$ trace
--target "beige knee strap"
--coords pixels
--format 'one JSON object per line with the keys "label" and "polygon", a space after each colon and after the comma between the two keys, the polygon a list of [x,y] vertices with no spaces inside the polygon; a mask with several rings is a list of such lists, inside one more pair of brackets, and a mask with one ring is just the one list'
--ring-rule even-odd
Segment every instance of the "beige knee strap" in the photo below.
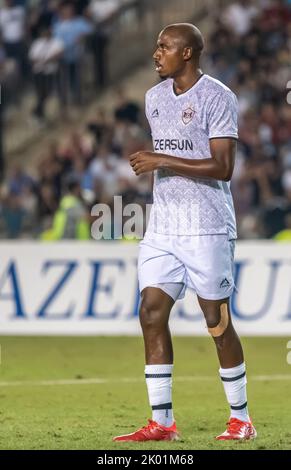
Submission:
{"label": "beige knee strap", "polygon": [[220,306],[221,319],[218,325],[212,328],[208,328],[209,333],[214,337],[218,337],[222,335],[225,331],[228,325],[229,319],[228,309],[226,303],[222,303]]}

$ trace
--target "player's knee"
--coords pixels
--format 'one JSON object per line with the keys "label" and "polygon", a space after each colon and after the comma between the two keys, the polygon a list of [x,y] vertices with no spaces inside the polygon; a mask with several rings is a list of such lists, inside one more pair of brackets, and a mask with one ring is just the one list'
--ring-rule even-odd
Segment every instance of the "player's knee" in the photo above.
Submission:
{"label": "player's knee", "polygon": [[216,327],[220,321],[220,316],[218,312],[208,312],[204,314],[204,315],[208,329]]}
{"label": "player's knee", "polygon": [[144,328],[148,328],[157,327],[161,325],[163,316],[159,306],[158,303],[152,301],[144,300],[143,301],[140,308],[139,314],[141,326]]}
{"label": "player's knee", "polygon": [[[208,331],[213,338],[216,339],[220,338],[222,339],[225,332],[228,326],[229,322],[229,317],[228,308],[226,303],[222,303],[219,308],[208,312],[205,316],[208,329]],[[217,342],[218,343],[222,342],[219,339]]]}

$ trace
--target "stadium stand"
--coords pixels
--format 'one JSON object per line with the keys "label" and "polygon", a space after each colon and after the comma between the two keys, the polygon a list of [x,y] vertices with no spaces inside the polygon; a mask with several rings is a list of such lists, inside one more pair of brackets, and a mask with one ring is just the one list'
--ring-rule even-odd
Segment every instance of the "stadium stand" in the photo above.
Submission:
{"label": "stadium stand", "polygon": [[[20,115],[27,118],[33,113],[34,122],[29,128],[18,122],[23,138],[18,148],[27,156],[32,142],[39,140],[37,155],[32,159],[11,159],[1,186],[0,207],[0,238],[39,238],[51,225],[69,180],[77,180],[81,188],[83,204],[90,220],[90,209],[97,201],[112,204],[114,194],[122,195],[125,202],[138,202],[144,205],[150,202],[150,183],[147,177],[134,177],[126,158],[133,152],[150,146],[148,127],[143,116],[143,83],[138,83],[137,99],[132,99],[128,84],[125,88],[120,87],[121,78],[132,72],[149,58],[154,45],[153,39],[163,24],[183,20],[201,20],[207,31],[207,42],[203,69],[233,89],[238,97],[240,113],[240,139],[232,187],[238,219],[240,238],[270,238],[289,226],[291,209],[291,108],[287,101],[287,83],[290,76],[291,20],[290,2],[286,0],[221,2],[221,11],[217,2],[197,2],[195,11],[189,9],[189,2],[181,2],[179,15],[177,9],[159,10],[159,16],[155,18],[154,2],[95,1],[75,3],[75,10],[68,3],[40,2],[28,10],[17,2],[20,30],[24,10],[27,17],[30,31],[24,40],[19,36],[13,46],[9,44],[3,33],[0,48],[1,80],[7,113],[4,135],[14,143],[11,130],[7,130],[10,109],[19,106],[24,110]],[[50,34],[55,40],[62,37],[61,21],[64,15],[69,17],[72,26],[72,37],[63,39],[64,47],[57,50],[52,76],[57,74],[59,68],[65,76],[65,86],[57,86],[57,80],[51,80],[59,93],[48,100],[48,108],[56,99],[57,103],[47,120],[43,105],[48,96],[42,93],[48,77],[38,76],[36,81],[37,107],[28,109],[35,101],[28,83],[32,73],[28,59],[33,57],[32,51],[41,34]],[[81,38],[79,50],[74,49],[75,66],[70,61],[70,40],[75,37]],[[61,93],[69,90],[69,81],[71,85],[67,117],[64,112],[67,101]],[[38,71],[36,59],[34,75],[44,75],[44,70]],[[126,44],[131,52],[127,54],[119,52]],[[110,85],[110,96],[103,91],[104,85]],[[63,63],[67,46],[69,65]],[[0,9],[0,26],[5,10],[6,6]],[[48,144],[42,146],[44,135],[49,136]],[[98,92],[99,98],[92,106],[91,101]],[[13,135],[19,128],[12,125]],[[61,132],[58,128],[60,122],[64,123]],[[69,120],[75,110],[75,119]],[[24,78],[20,80],[20,69]]]}

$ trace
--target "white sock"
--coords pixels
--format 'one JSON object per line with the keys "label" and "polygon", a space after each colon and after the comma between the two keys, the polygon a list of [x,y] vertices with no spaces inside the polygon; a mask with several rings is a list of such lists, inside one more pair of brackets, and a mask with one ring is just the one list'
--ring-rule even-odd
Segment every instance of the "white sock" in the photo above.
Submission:
{"label": "white sock", "polygon": [[148,392],[149,400],[152,410],[152,419],[165,427],[170,427],[174,422],[172,406],[172,374],[173,364],[159,365],[145,365],[145,375]]}
{"label": "white sock", "polygon": [[248,416],[247,399],[246,384],[247,384],[245,363],[243,363],[238,366],[231,368],[224,369],[223,367],[219,369],[220,376],[222,381],[227,399],[231,409],[231,417],[236,418],[242,421],[250,421],[249,414]]}

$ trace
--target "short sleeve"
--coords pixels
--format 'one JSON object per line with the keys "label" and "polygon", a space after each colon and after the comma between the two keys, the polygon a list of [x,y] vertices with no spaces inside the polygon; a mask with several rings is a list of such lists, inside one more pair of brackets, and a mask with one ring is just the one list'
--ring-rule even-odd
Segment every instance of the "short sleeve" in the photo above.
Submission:
{"label": "short sleeve", "polygon": [[237,122],[238,118],[238,105],[236,96],[230,91],[224,91],[215,95],[215,96],[210,103],[208,111],[208,129],[209,139],[223,137],[229,137],[237,139],[238,137],[238,126]]}

